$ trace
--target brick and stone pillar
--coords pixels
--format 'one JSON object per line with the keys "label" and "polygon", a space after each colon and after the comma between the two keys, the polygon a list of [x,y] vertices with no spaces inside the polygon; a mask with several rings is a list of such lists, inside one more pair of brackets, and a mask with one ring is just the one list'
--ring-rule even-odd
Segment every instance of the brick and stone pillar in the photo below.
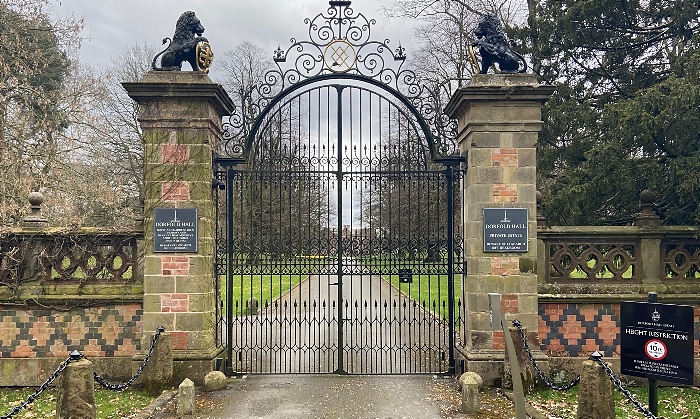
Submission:
{"label": "brick and stone pillar", "polygon": [[[221,86],[212,82],[206,74],[199,72],[161,72],[151,71],[139,83],[123,83],[128,93],[139,105],[139,118],[145,144],[145,190],[144,213],[145,251],[143,333],[142,350],[147,350],[158,326],[164,326],[172,341],[173,357],[173,380],[178,383],[187,378],[201,384],[205,375],[214,369],[214,359],[220,352],[215,343],[216,309],[214,272],[215,244],[215,209],[211,185],[213,151],[220,140],[222,117],[233,112],[233,103]],[[154,213],[156,208],[181,209],[197,209],[198,234],[196,252],[154,252]]]}
{"label": "brick and stone pillar", "polygon": [[[527,331],[531,342],[536,342],[538,320],[537,281],[536,156],[535,145],[542,126],[541,107],[551,96],[554,87],[538,85],[534,75],[520,74],[480,74],[474,76],[470,84],[456,92],[445,110],[458,121],[460,151],[467,156],[467,171],[463,184],[463,214],[465,225],[465,253],[467,272],[462,288],[463,292],[465,326],[461,337],[466,347],[459,349],[466,362],[466,369],[481,374],[486,385],[497,385],[502,375],[505,343],[503,331],[491,330],[488,293],[500,293],[503,312],[508,323],[517,318]],[[484,208],[527,208],[527,252],[484,252]]]}

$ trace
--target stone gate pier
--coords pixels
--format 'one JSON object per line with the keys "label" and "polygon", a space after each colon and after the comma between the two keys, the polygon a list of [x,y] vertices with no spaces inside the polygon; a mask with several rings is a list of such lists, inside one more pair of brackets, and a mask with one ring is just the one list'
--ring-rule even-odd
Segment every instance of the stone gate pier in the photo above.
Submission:
{"label": "stone gate pier", "polygon": [[[458,90],[445,108],[448,115],[458,121],[460,151],[467,159],[467,171],[463,183],[464,252],[467,269],[462,288],[464,322],[457,351],[464,362],[466,370],[480,373],[486,385],[498,385],[502,376],[505,344],[503,332],[491,330],[488,293],[502,294],[501,303],[507,323],[518,318],[526,329],[531,347],[536,348],[538,316],[536,199],[536,142],[542,126],[541,107],[552,95],[555,87],[538,85],[535,75],[523,74],[476,74],[469,85]],[[527,208],[527,250],[512,252],[484,252],[484,208]]]}
{"label": "stone gate pier", "polygon": [[[145,143],[144,161],[145,169],[144,231],[145,239],[143,322],[144,333],[142,347],[147,349],[152,338],[157,327],[162,325],[171,337],[174,363],[173,380],[177,384],[188,378],[200,385],[205,375],[214,369],[214,360],[225,348],[216,338],[217,316],[216,312],[215,243],[215,208],[211,184],[213,151],[221,138],[221,118],[232,113],[233,103],[221,85],[213,83],[205,73],[172,71],[164,72],[150,71],[140,82],[123,84],[128,93],[139,105],[139,118]],[[196,209],[197,227],[196,248],[183,251],[157,251],[154,247],[154,217],[155,209]]]}

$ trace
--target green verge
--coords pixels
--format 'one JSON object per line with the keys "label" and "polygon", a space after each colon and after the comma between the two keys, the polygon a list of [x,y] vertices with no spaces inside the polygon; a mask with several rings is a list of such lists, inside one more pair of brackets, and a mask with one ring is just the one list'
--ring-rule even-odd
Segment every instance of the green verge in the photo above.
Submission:
{"label": "green verge", "polygon": [[[118,392],[102,389],[95,389],[96,407],[96,419],[120,419],[129,417],[151,403],[153,398],[144,392],[131,390]],[[21,419],[40,418],[42,419],[56,417],[56,388],[50,388],[42,393],[40,397],[12,418]],[[26,400],[36,389],[30,388],[7,388],[0,388],[0,416],[8,414],[13,408]]]}
{"label": "green verge", "polygon": [[[272,304],[278,298],[291,290],[308,277],[312,267],[318,267],[319,272],[323,266],[320,258],[314,258],[312,263],[301,256],[290,260],[268,261],[263,265],[244,265],[240,269],[249,272],[272,272],[267,273],[237,274],[233,275],[233,287],[232,300],[234,315],[246,315],[251,313],[247,303],[252,297],[258,301],[259,307],[264,308],[266,304]],[[226,302],[226,276],[220,276],[220,290],[222,298]],[[224,315],[227,307],[224,307]]]}
{"label": "green verge", "polygon": [[[441,306],[447,304],[448,292],[448,274],[430,273],[432,274],[414,274],[412,277],[413,283],[400,283],[398,274],[382,274],[383,278],[405,295],[436,314],[445,313]],[[374,272],[381,272],[392,267],[399,267],[426,266],[428,271],[430,271],[430,263],[424,264],[423,260],[413,260],[393,258],[363,258],[362,263]],[[461,294],[461,282],[455,279],[454,290],[455,299],[458,299]],[[457,316],[459,312],[459,308],[455,303],[455,315]]]}
{"label": "green verge", "polygon": [[[251,313],[248,304],[251,298],[255,298],[258,302],[260,308],[264,308],[266,304],[273,304],[275,300],[291,290],[308,277],[311,272],[320,271],[326,264],[323,257],[297,257],[292,259],[279,261],[269,260],[262,264],[240,266],[240,269],[249,272],[284,272],[277,273],[233,274],[233,307],[234,315],[247,315]],[[447,305],[448,287],[448,275],[439,273],[415,274],[411,284],[400,283],[398,275],[383,274],[382,277],[405,295],[414,300],[420,305],[437,314],[446,312],[441,305]],[[380,272],[388,267],[423,266],[423,261],[392,258],[363,258],[362,263],[375,272]],[[226,288],[226,276],[220,276],[220,291],[225,302]],[[461,295],[460,281],[455,281],[455,295],[457,299]],[[426,264],[426,272],[431,270],[430,264]],[[460,310],[455,305],[456,316]],[[441,268],[435,268],[436,272]]]}
{"label": "green verge", "polygon": [[[700,417],[700,389],[696,387],[661,387],[658,392],[659,406],[659,416],[668,419],[683,419]],[[539,391],[532,395],[526,397],[528,401],[548,417],[563,419],[572,419],[576,418],[578,399],[578,387],[565,392],[562,392],[548,389]],[[618,389],[614,390],[616,418],[644,418],[643,414],[638,411],[631,402],[626,399]],[[626,387],[644,407],[648,409],[648,387]]]}

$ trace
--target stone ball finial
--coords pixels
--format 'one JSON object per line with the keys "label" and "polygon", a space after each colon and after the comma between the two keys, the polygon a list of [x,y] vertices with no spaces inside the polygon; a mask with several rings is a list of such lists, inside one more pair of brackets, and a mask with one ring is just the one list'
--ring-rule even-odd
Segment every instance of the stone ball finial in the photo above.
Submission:
{"label": "stone ball finial", "polygon": [[27,198],[29,202],[32,207],[39,206],[39,208],[44,201],[44,195],[37,191],[29,193],[28,198]]}
{"label": "stone ball finial", "polygon": [[641,211],[636,218],[634,224],[641,227],[654,227],[660,225],[660,218],[654,213],[655,201],[657,197],[657,193],[649,189],[645,189],[640,194],[640,201]]}
{"label": "stone ball finial", "polygon": [[655,191],[648,189],[644,189],[640,194],[640,201],[642,205],[653,205],[653,204],[656,199],[657,195]]}
{"label": "stone ball finial", "polygon": [[44,196],[40,192],[36,191],[30,193],[27,198],[30,205],[30,214],[22,220],[23,227],[28,228],[42,228],[46,226],[48,221],[42,217],[41,212],[41,205],[44,201]]}

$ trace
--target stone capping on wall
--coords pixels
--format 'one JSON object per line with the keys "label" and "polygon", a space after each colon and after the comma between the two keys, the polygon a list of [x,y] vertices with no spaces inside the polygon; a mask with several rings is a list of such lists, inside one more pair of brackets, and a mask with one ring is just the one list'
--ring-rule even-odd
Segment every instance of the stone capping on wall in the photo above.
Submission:
{"label": "stone capping on wall", "polygon": [[107,229],[88,228],[72,229],[53,228],[25,230],[21,228],[0,232],[0,302],[14,302],[31,300],[35,302],[65,303],[73,306],[96,301],[141,301],[143,292],[143,232],[132,230],[119,232]]}
{"label": "stone capping on wall", "polygon": [[540,85],[535,75],[529,74],[474,74],[468,86],[459,89],[452,97],[445,107],[445,113],[452,118],[457,118],[464,113],[465,99],[470,102],[479,101],[495,102],[513,99],[529,101],[543,104],[550,99],[555,90],[555,86]]}
{"label": "stone capping on wall", "polygon": [[[192,97],[208,97],[216,112],[223,115],[230,115],[235,107],[231,98],[221,85],[212,82],[207,74],[199,72],[165,72],[149,71],[140,82],[122,82],[123,87],[128,91],[131,98],[138,102],[143,98],[167,98],[172,99]],[[145,115],[140,115],[141,119]]]}
{"label": "stone capping on wall", "polygon": [[[653,291],[667,296],[665,300],[677,294],[677,300],[687,300],[687,294],[700,294],[700,278],[697,273],[700,268],[700,241],[698,237],[700,228],[693,226],[658,226],[650,227],[628,226],[560,226],[538,230],[538,292],[540,301],[551,301],[561,298],[570,299],[577,295],[588,301],[619,301],[622,296],[629,297],[643,295]],[[634,251],[634,255],[630,257],[619,250],[618,260],[631,266],[633,275],[628,275],[624,278],[594,278],[582,277],[580,269],[578,275],[568,276],[564,275],[558,276],[552,275],[558,262],[550,259],[552,255],[550,245],[567,245],[587,247],[585,258],[593,253],[600,254],[591,250],[595,246],[613,246],[613,243],[627,243]],[[677,255],[679,263],[674,260]],[[672,276],[667,275],[671,269]]]}

